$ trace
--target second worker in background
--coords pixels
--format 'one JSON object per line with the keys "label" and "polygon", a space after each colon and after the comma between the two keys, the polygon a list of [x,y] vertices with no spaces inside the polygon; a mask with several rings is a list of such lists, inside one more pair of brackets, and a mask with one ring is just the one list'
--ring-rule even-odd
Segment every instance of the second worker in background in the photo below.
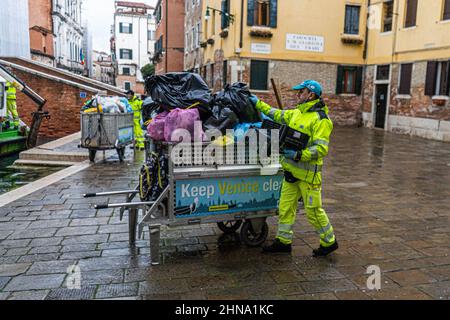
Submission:
{"label": "second worker in background", "polygon": [[135,96],[134,91],[130,90],[126,93],[128,101],[132,108],[134,115],[134,124],[135,148],[141,150],[145,149],[145,144],[144,132],[142,128],[142,109],[143,101]]}

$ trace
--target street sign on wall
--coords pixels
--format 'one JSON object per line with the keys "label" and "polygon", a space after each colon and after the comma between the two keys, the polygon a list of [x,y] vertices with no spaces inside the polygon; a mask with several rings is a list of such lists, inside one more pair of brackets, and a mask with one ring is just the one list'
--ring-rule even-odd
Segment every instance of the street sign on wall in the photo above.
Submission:
{"label": "street sign on wall", "polygon": [[258,54],[271,54],[271,44],[259,43],[251,43],[251,53]]}
{"label": "street sign on wall", "polygon": [[324,37],[320,36],[311,35],[291,34],[286,34],[286,49],[289,50],[301,51],[318,52],[324,52]]}

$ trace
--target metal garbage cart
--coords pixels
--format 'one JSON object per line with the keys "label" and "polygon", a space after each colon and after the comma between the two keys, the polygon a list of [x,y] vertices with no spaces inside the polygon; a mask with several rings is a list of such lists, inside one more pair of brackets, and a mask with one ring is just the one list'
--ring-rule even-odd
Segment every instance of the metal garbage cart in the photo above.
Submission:
{"label": "metal garbage cart", "polygon": [[107,150],[116,149],[121,163],[124,159],[126,146],[134,142],[134,121],[132,113],[85,113],[81,112],[81,147],[89,149],[89,158],[91,162],[95,161],[96,152],[100,150]]}
{"label": "metal garbage cart", "polygon": [[[257,152],[244,152],[235,144],[232,153],[226,152],[224,147],[222,154],[215,158],[223,161],[207,162],[204,156],[210,145],[202,144],[197,146],[158,142],[146,139],[146,160],[153,154],[164,155],[168,162],[167,182],[157,198],[151,201],[132,202],[143,192],[139,186],[134,190],[85,194],[84,197],[93,197],[123,195],[127,196],[124,203],[96,205],[95,209],[120,208],[120,220],[126,210],[129,214],[129,236],[130,246],[135,243],[137,233],[141,239],[145,227],[150,229],[150,251],[153,266],[159,264],[159,252],[160,230],[162,224],[171,227],[211,223],[216,223],[223,233],[233,233],[239,230],[242,242],[249,246],[254,247],[262,245],[267,238],[269,229],[266,221],[268,217],[276,215],[278,206],[283,177],[281,167],[278,163],[266,166],[260,165]],[[171,156],[177,154],[185,154],[180,157]]]}

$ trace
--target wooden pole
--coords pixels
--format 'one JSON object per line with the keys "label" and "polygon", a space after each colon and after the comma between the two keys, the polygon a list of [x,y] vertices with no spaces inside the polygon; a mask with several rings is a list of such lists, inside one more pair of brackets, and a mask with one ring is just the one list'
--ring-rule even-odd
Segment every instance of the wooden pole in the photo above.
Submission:
{"label": "wooden pole", "polygon": [[277,86],[274,79],[272,78],[271,77],[271,81],[273,89],[274,90],[278,105],[279,109],[283,110],[284,109],[281,97],[278,90]]}

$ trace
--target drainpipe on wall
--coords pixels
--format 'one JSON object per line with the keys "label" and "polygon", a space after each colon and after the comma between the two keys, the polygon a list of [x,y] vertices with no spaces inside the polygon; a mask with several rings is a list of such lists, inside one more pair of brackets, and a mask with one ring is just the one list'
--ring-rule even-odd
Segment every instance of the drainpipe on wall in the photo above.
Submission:
{"label": "drainpipe on wall", "polygon": [[393,36],[392,51],[392,64],[394,63],[396,51],[396,44],[398,24],[398,18],[399,14],[398,13],[399,5],[399,1],[396,1],[396,5],[395,10],[393,13],[393,19],[395,16],[395,22],[393,28],[394,32]]}
{"label": "drainpipe on wall", "polygon": [[358,126],[363,126],[363,120],[362,115],[364,111],[364,106],[365,86],[366,82],[367,62],[368,41],[369,37],[369,27],[368,23],[370,18],[370,12],[371,0],[368,0],[367,8],[367,12],[365,36],[365,41],[364,45],[363,58],[364,61],[363,70],[362,89],[361,94],[361,105],[360,109],[361,119],[359,119],[359,123]]}
{"label": "drainpipe on wall", "polygon": [[243,82],[243,66],[241,54],[243,46],[243,37],[244,19],[244,0],[241,0],[241,8],[240,35],[239,49],[240,49],[239,57],[240,63],[240,72],[239,70],[240,78],[240,82]]}

